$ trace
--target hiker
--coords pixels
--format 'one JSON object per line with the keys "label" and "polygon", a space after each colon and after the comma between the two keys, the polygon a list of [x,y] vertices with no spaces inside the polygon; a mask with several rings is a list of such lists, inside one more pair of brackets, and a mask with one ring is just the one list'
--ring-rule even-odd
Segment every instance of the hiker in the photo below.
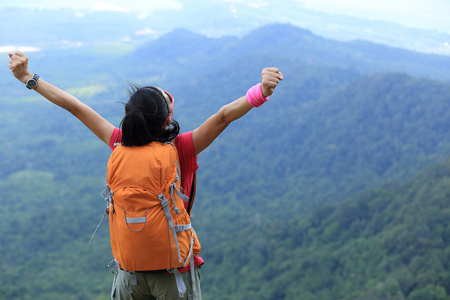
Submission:
{"label": "hiker", "polygon": [[[126,151],[131,148],[139,149],[148,145],[171,142],[175,147],[179,162],[181,186],[187,196],[193,197],[195,193],[195,176],[197,169],[197,155],[209,146],[230,123],[242,117],[254,107],[258,107],[267,101],[284,75],[276,68],[266,68],[262,70],[262,82],[250,88],[246,95],[222,107],[197,128],[190,132],[180,134],[180,125],[172,118],[174,107],[174,98],[168,93],[157,87],[149,86],[143,87],[133,86],[129,100],[125,106],[125,115],[121,123],[121,128],[116,128],[92,109],[73,96],[46,82],[37,75],[29,72],[28,67],[28,58],[23,52],[9,53],[9,67],[17,79],[26,84],[26,88],[33,89],[48,100],[73,114],[99,138],[113,150],[112,156],[119,151]],[[111,297],[113,299],[179,299],[179,281],[165,270],[153,270],[133,272],[129,272],[120,266],[115,275]],[[201,299],[200,278],[200,269],[204,262],[200,255],[200,245],[194,233],[194,255],[191,255],[191,264],[174,271],[180,273],[187,290],[184,294],[184,299]],[[187,201],[180,207],[189,213],[192,207],[192,201]],[[191,269],[192,261],[195,267]]]}

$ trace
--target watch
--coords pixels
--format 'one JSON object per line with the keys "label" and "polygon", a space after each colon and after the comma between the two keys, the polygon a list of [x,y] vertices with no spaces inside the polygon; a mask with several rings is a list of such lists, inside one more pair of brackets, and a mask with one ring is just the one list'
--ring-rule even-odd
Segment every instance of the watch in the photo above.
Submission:
{"label": "watch", "polygon": [[39,81],[39,76],[36,74],[34,74],[34,76],[32,78],[28,79],[26,83],[26,87],[29,89],[35,89],[37,85],[38,79]]}

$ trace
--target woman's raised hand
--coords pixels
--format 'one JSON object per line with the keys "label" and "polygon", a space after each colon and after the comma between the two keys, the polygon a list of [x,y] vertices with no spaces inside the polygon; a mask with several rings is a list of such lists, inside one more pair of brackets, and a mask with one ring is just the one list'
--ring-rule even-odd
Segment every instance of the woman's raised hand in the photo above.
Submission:
{"label": "woman's raised hand", "polygon": [[262,76],[261,87],[264,97],[268,97],[272,95],[276,87],[280,80],[283,80],[283,74],[277,69],[279,68],[272,67],[268,68],[264,68],[262,71]]}
{"label": "woman's raised hand", "polygon": [[29,79],[33,77],[33,74],[29,72],[28,67],[28,57],[23,53],[19,51],[14,52],[16,53],[10,53],[8,54],[10,58],[9,64],[9,68],[10,68],[14,76],[19,80],[24,83]]}

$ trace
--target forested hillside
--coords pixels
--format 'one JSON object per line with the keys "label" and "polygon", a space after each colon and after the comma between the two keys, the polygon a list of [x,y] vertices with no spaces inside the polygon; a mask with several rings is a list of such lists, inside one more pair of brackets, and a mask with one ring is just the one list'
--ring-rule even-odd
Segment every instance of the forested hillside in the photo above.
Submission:
{"label": "forested hillside", "polygon": [[[199,156],[198,189],[193,221],[203,246],[204,267],[202,280],[204,297],[210,299],[444,299],[449,295],[448,253],[448,162],[417,175],[429,165],[444,162],[450,153],[450,72],[450,58],[421,54],[364,43],[339,43],[319,38],[302,29],[278,24],[258,30],[242,39],[232,38],[211,39],[178,29],[123,56],[111,55],[99,57],[94,53],[54,51],[30,54],[30,70],[74,94],[118,127],[126,99],[127,80],[141,84],[156,84],[171,92],[175,99],[175,116],[184,131],[192,130],[223,105],[245,94],[248,88],[259,81],[261,68],[276,65],[286,75],[269,102],[231,125],[212,146]],[[0,299],[107,299],[112,277],[106,266],[111,259],[107,224],[103,225],[91,246],[87,244],[91,234],[103,214],[104,204],[100,196],[110,150],[69,113],[51,105],[13,79],[11,74],[2,73],[0,111],[0,125],[3,129],[0,162],[0,263],[7,271],[0,275]]]}
{"label": "forested hillside", "polygon": [[278,220],[261,224],[256,217],[250,220],[252,225],[234,238],[231,245],[209,249],[220,266],[220,272],[211,271],[205,280],[213,299],[231,299],[228,291],[233,291],[233,299],[245,299],[360,300],[390,299],[427,300],[446,300],[450,291],[450,211],[449,203],[450,191],[450,160],[443,164],[430,168],[405,183],[390,182],[376,189],[367,191],[356,198],[346,200],[338,205],[323,204],[308,216],[297,216],[288,221]]}

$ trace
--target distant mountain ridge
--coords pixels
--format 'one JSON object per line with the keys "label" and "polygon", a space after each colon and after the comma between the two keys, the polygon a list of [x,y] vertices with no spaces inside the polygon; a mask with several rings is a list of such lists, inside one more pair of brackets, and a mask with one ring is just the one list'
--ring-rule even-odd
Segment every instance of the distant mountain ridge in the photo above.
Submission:
{"label": "distant mountain ridge", "polygon": [[[42,48],[42,50],[75,48],[88,49],[98,49],[103,45],[116,46],[114,51],[122,52],[122,48],[137,45],[149,38],[155,39],[175,28],[183,28],[212,37],[218,37],[231,35],[241,37],[261,26],[281,21],[303,28],[307,28],[318,35],[339,41],[366,40],[395,47],[425,52],[450,55],[450,47],[448,46],[449,32],[436,31],[404,27],[395,23],[325,13],[307,9],[304,4],[298,1],[286,1],[268,0],[260,5],[250,5],[245,1],[182,0],[182,9],[157,10],[145,16],[140,12],[117,12],[62,9],[56,10],[13,8],[0,8],[0,26],[3,30],[0,46],[30,46]],[[34,33],[30,36],[27,24],[34,24]],[[29,22],[18,26],[16,20],[20,18]],[[103,48],[104,53],[108,53],[112,50]],[[66,30],[66,28],[76,28],[76,30]]]}
{"label": "distant mountain ridge", "polygon": [[[393,48],[364,41],[342,42],[326,39],[313,34],[308,30],[286,24],[272,24],[260,28],[241,38],[229,37],[215,39],[206,37],[183,29],[177,29],[155,41],[150,41],[137,49],[130,59],[132,63],[141,65],[150,69],[152,65],[164,63],[166,68],[177,67],[204,69],[227,64],[235,58],[247,53],[255,56],[270,53],[269,63],[281,59],[315,65],[332,66],[343,68],[354,68],[363,72],[371,71],[390,72],[403,72],[420,77],[425,77],[442,80],[450,80],[450,57],[426,54]],[[189,65],[189,62],[195,62],[195,66]]]}

